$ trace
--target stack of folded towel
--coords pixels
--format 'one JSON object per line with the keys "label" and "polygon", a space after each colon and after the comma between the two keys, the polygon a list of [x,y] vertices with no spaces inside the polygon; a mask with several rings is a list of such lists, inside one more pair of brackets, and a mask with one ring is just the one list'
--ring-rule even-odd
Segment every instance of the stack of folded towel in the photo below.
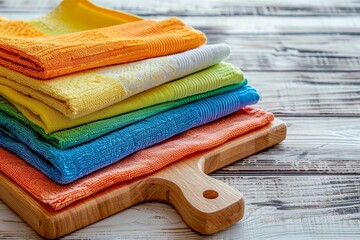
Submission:
{"label": "stack of folded towel", "polygon": [[[85,0],[65,0],[59,7],[49,14],[38,19],[29,21],[9,21],[0,18],[0,170],[38,199],[54,209],[59,210],[108,186],[153,172],[190,154],[217,146],[228,140],[265,125],[273,120],[272,114],[248,106],[257,103],[260,94],[248,84],[241,70],[231,64],[223,62],[230,54],[230,49],[226,44],[206,45],[206,36],[175,17],[159,21],[144,20],[139,17],[98,7]],[[83,14],[77,21],[77,14]]]}

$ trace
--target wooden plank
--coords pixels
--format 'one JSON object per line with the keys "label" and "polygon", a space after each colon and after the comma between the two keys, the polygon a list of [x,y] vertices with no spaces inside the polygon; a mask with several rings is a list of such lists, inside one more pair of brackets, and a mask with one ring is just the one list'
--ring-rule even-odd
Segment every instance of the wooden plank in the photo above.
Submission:
{"label": "wooden plank", "polygon": [[[226,0],[222,1],[212,0],[207,0],[206,2],[189,0],[171,1],[141,0],[123,1],[101,0],[93,0],[93,2],[105,7],[133,12],[133,13],[143,15],[163,15],[190,16],[217,16],[221,15],[232,16],[252,15],[261,16],[330,16],[339,15],[344,16],[355,15],[360,12],[360,6],[359,2],[350,0],[313,1],[309,0],[289,1],[279,0],[272,1],[260,0],[255,1],[247,0],[240,1],[236,0]],[[3,11],[48,11],[55,7],[61,0],[35,1],[20,0],[16,1],[10,0],[1,0],[0,7]]]}
{"label": "wooden plank", "polygon": [[360,5],[358,2],[350,1],[341,1],[337,0],[327,1],[311,1],[307,0],[293,1],[290,2],[281,0],[273,1],[260,0],[256,1],[246,0],[245,1],[231,0],[218,1],[216,0],[207,0],[206,2],[189,0],[171,1],[165,3],[154,0],[153,1],[139,0],[129,2],[105,0],[100,1],[94,0],[105,6],[117,9],[124,9],[135,12],[136,14],[149,15],[168,15],[170,11],[172,15],[181,16],[193,15],[200,16],[215,16],[222,15],[231,16],[238,15],[274,16],[281,15],[279,16],[289,15],[293,16],[320,15],[328,15],[355,14],[360,12]]}
{"label": "wooden plank", "polygon": [[[269,17],[239,16],[229,17],[221,16],[219,17],[212,17],[208,18],[196,17],[182,17],[181,19],[190,25],[203,31],[209,34],[222,34],[229,35],[234,34],[238,35],[251,34],[280,34],[305,35],[313,34],[318,35],[325,34],[342,35],[346,34],[351,35],[359,35],[359,21],[360,17],[357,16],[345,18],[341,17],[333,17],[329,18],[323,17],[305,17],[300,19],[292,17]],[[154,17],[157,19],[162,19],[165,17]]]}
{"label": "wooden plank", "polygon": [[244,71],[249,80],[249,84],[255,87],[261,94],[261,101],[256,105],[279,116],[345,116],[360,117],[360,84],[358,72],[284,72],[280,71],[270,72],[262,72]]}
{"label": "wooden plank", "polygon": [[[360,72],[360,48],[356,47],[360,41],[360,36],[313,35],[313,34],[299,36],[295,35],[276,35],[266,36],[248,35],[244,36],[226,35],[217,35],[207,34],[209,44],[216,43],[226,43],[231,46],[231,53],[229,61],[238,66],[245,72],[254,71],[281,71],[285,72],[292,71],[319,72],[332,72],[336,71],[345,72]],[[304,78],[310,78],[308,73]]]}
{"label": "wooden plank", "polygon": [[227,35],[234,34],[240,35],[247,34],[293,34],[297,35],[302,34],[306,35],[311,34],[346,34],[357,35],[360,31],[360,16],[349,16],[348,18],[340,17],[305,17],[301,18],[291,17],[278,17],[242,16],[228,16],[210,17],[206,18],[202,17],[193,17],[181,17],[186,23],[209,34],[223,34]]}
{"label": "wooden plank", "polygon": [[[244,193],[247,205],[244,219],[230,228],[213,235],[210,239],[295,239],[310,239],[357,239],[360,234],[360,176],[274,176],[244,176],[240,177],[218,176],[217,179],[227,183]],[[86,238],[97,239],[103,238],[115,239],[197,239],[201,235],[189,229],[178,214],[175,209],[167,205],[158,203],[148,203],[135,206],[100,222],[66,236],[62,239],[82,239]],[[7,239],[21,238],[30,240],[39,238],[17,216],[0,201],[0,239]]]}
{"label": "wooden plank", "polygon": [[319,117],[315,118],[303,117],[280,117],[287,123],[288,129],[287,139],[281,143],[267,150],[239,161],[216,172],[212,175],[226,175],[252,174],[256,175],[261,174],[331,174],[335,175],[340,174],[359,174],[360,170],[360,118],[341,117],[337,118]]}
{"label": "wooden plank", "polygon": [[[225,35],[239,35],[250,34],[254,35],[263,34],[290,34],[295,35],[304,34],[305,36],[310,34],[355,35],[359,35],[360,31],[360,18],[358,14],[354,16],[345,17],[305,17],[300,19],[293,17],[275,17],[243,16],[218,16],[212,17],[190,16],[182,16],[181,19],[188,24],[208,34]],[[27,12],[22,13],[17,12],[13,13],[4,11],[0,11],[0,16],[6,17],[10,19],[22,19],[26,20],[38,17],[46,13],[34,12],[35,13]],[[157,15],[147,16],[145,17],[159,20],[174,16],[174,14],[161,16]]]}
{"label": "wooden plank", "polygon": [[286,136],[286,125],[281,121],[275,119],[272,123],[243,135],[230,140],[217,147],[191,155],[150,175],[131,181],[114,185],[77,202],[59,211],[54,211],[48,206],[38,201],[4,174],[0,172],[0,198],[18,214],[37,232],[45,238],[57,238],[82,228],[90,224],[103,219],[129,207],[144,201],[159,201],[172,204],[191,228],[200,233],[209,235],[229,227],[241,219],[244,214],[244,200],[242,194],[220,181],[213,180],[207,174],[238,160],[281,142]]}

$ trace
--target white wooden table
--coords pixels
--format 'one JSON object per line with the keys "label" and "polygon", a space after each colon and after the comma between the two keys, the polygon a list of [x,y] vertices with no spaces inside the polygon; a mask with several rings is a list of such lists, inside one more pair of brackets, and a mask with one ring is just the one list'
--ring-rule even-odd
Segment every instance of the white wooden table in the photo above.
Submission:
{"label": "white wooden table", "polygon": [[[246,214],[243,220],[229,229],[208,237],[201,236],[187,227],[175,210],[170,206],[159,203],[146,203],[131,208],[67,236],[63,239],[132,239],[192,239],[196,238],[229,239],[360,239],[360,27],[360,2],[355,0],[299,0],[295,1],[267,0],[179,0],[175,1],[139,0],[124,1],[96,0],[98,4],[151,18],[161,19],[170,16],[178,16],[190,25],[207,33],[209,43],[229,43],[233,53],[228,61],[240,67],[250,80],[249,84],[255,86],[263,96],[258,106],[274,113],[288,124],[288,136],[286,141],[277,146],[245,159],[214,173],[213,177],[221,180],[240,190],[246,197]],[[20,0],[0,0],[0,15],[13,19],[30,19],[48,12],[58,4],[59,0],[42,1]],[[0,200],[0,239],[36,239],[41,238]]]}

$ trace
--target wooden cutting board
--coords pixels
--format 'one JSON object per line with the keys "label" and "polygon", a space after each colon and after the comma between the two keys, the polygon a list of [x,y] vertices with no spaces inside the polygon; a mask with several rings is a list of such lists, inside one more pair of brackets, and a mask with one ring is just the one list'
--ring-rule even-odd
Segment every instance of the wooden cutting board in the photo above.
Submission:
{"label": "wooden cutting board", "polygon": [[215,148],[192,155],[150,175],[131,181],[115,185],[87,198],[77,202],[59,211],[54,211],[48,206],[38,201],[6,176],[0,172],[0,198],[39,234],[46,238],[56,238],[70,233],[109,216],[138,203],[146,201],[159,201],[168,203],[174,206],[187,224],[193,229],[204,234],[211,234],[227,228],[241,219],[244,214],[244,199],[242,193],[220,181],[214,179],[206,175],[236,161],[276,144],[285,139],[286,135],[286,124],[276,118],[271,124],[231,140]]}

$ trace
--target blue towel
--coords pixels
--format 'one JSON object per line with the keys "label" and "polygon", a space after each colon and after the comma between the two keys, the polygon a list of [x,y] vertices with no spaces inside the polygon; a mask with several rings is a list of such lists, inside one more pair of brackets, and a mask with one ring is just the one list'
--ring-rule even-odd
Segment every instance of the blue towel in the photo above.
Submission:
{"label": "blue towel", "polygon": [[259,99],[259,95],[255,89],[249,86],[246,86],[239,89],[198,101],[164,112],[143,120],[124,128],[108,134],[94,140],[66,150],[61,150],[42,140],[40,136],[30,129],[16,120],[4,114],[0,114],[0,146],[14,153],[41,171],[54,181],[62,184],[66,184],[117,161],[137,151],[158,143],[187,130],[213,121],[236,111],[248,105],[255,104]]}

